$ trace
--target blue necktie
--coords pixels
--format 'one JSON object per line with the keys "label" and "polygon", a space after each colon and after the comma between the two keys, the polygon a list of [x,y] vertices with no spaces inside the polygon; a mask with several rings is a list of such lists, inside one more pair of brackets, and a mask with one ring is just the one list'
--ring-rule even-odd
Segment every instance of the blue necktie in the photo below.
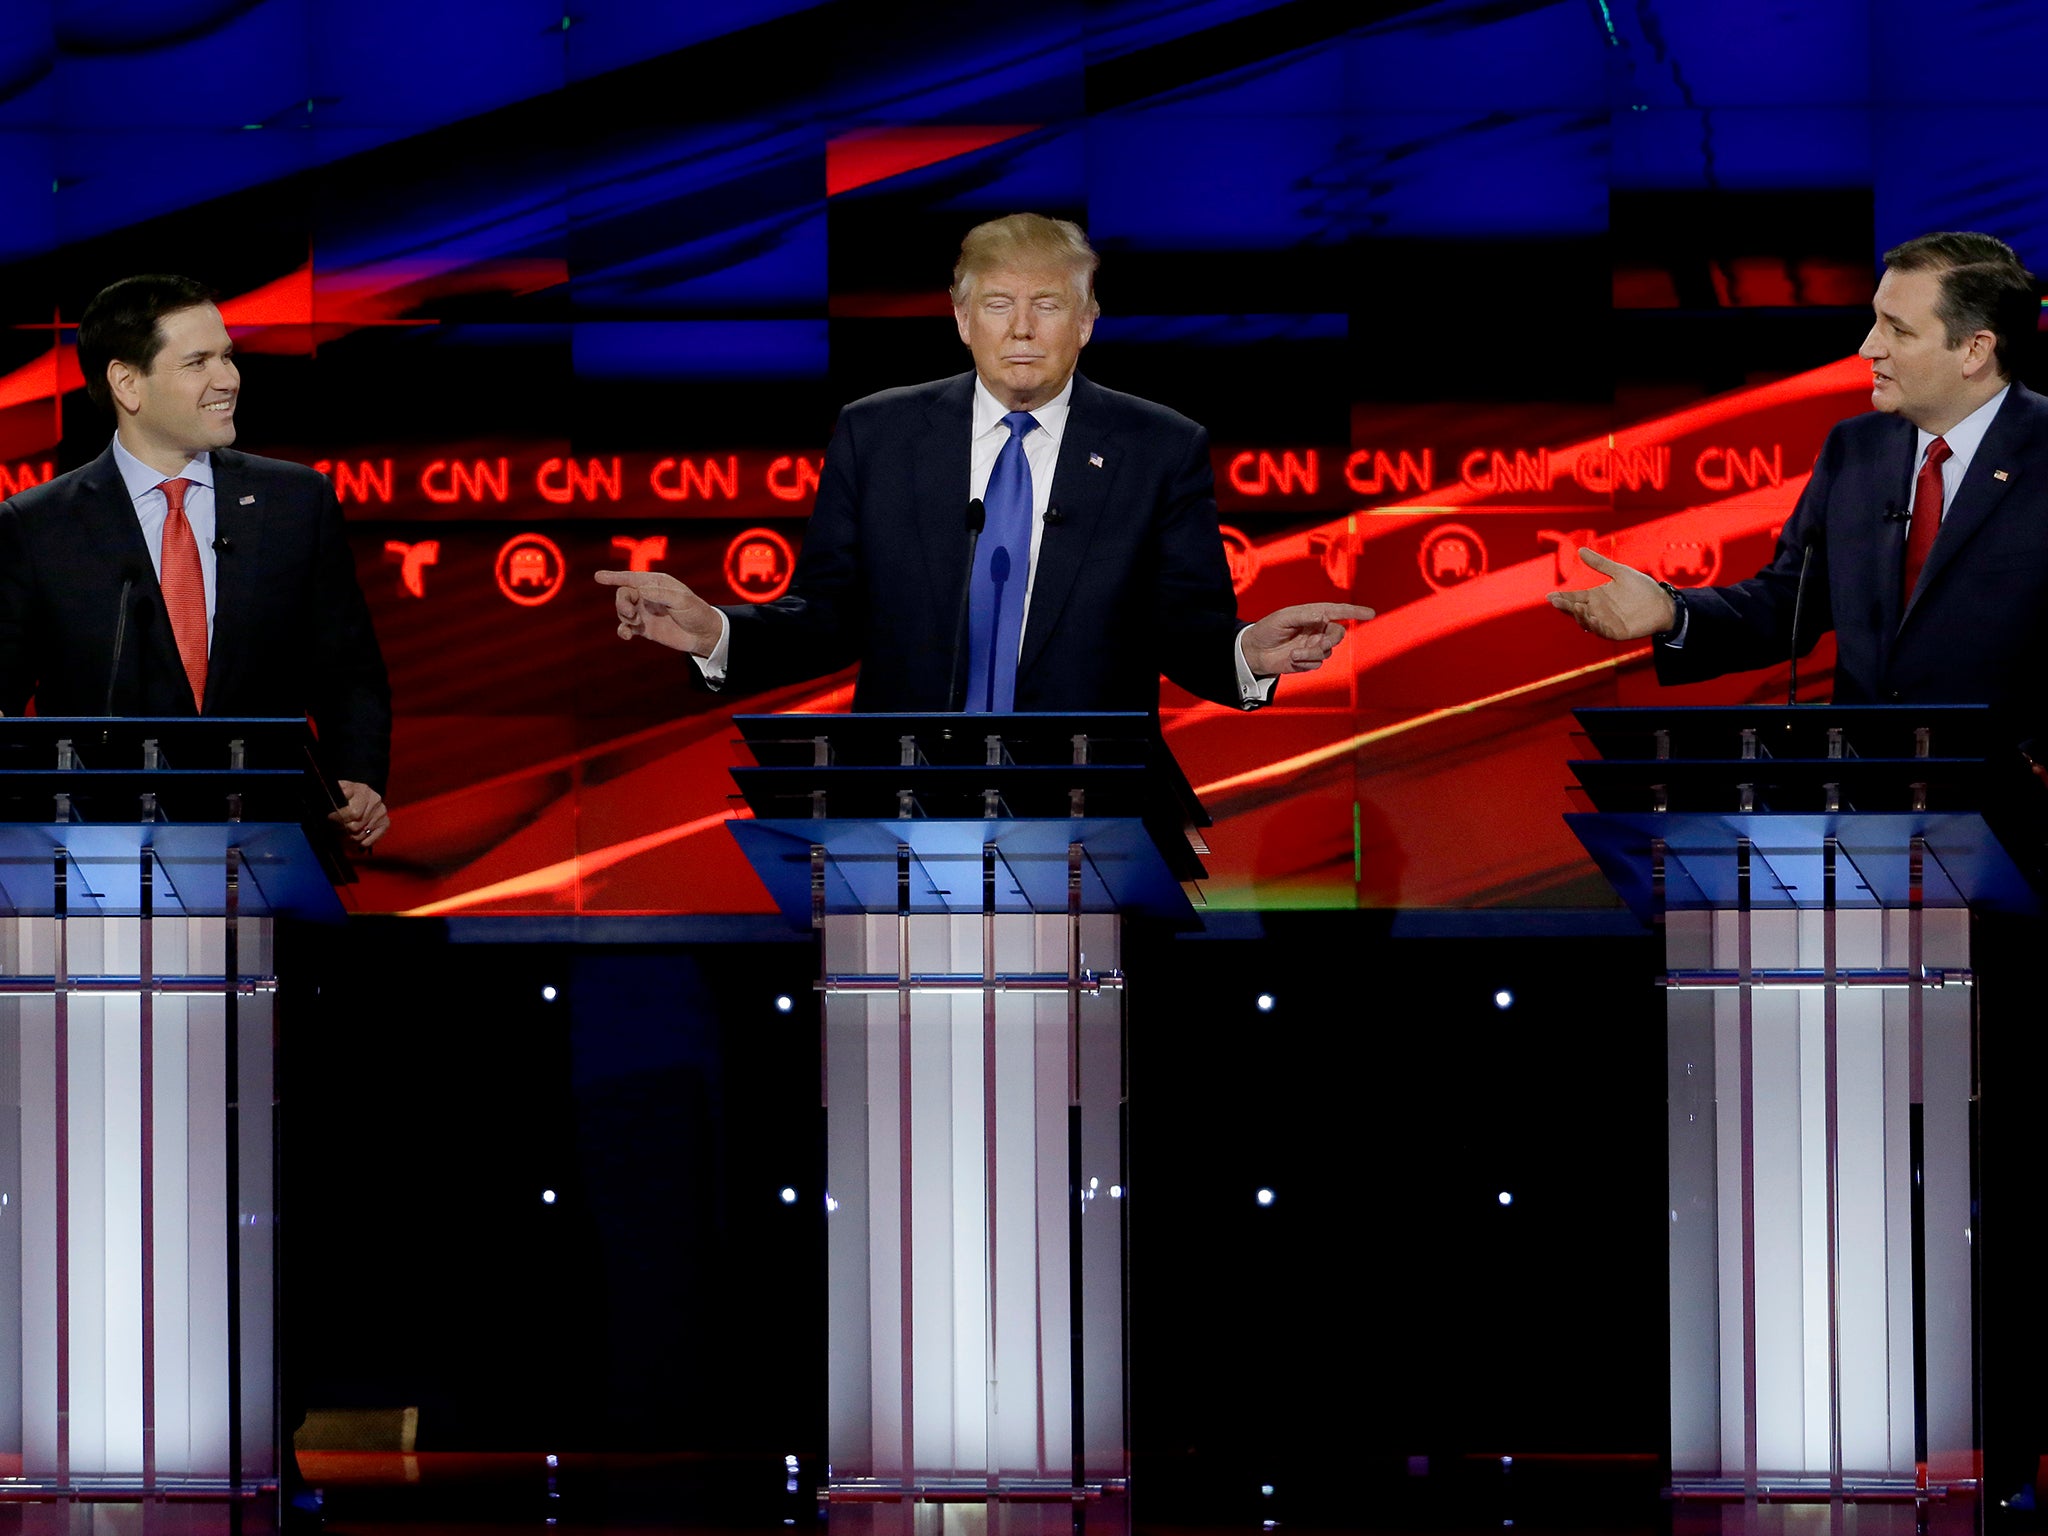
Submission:
{"label": "blue necktie", "polygon": [[1016,676],[1029,567],[1033,492],[1030,469],[1022,439],[1039,424],[1026,412],[1011,412],[1001,419],[1011,434],[996,458],[984,495],[985,527],[978,544],[970,591],[969,673],[964,708],[970,712],[1007,712],[1014,709]]}

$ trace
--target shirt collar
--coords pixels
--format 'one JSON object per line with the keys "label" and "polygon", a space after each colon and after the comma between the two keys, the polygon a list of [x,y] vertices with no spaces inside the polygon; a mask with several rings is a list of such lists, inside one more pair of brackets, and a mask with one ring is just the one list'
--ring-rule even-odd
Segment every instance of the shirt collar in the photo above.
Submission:
{"label": "shirt collar", "polygon": [[[1010,408],[998,401],[977,372],[974,388],[972,437],[977,438],[998,427]],[[1063,431],[1064,421],[1069,409],[1074,377],[1071,373],[1068,379],[1056,396],[1030,412],[1048,438],[1057,442]]]}
{"label": "shirt collar", "polygon": [[144,496],[157,489],[168,478],[183,478],[212,490],[213,484],[209,452],[202,451],[189,460],[179,476],[164,476],[141,461],[126,448],[117,434],[112,445],[113,456],[132,502],[140,502]]}
{"label": "shirt collar", "polygon": [[1924,460],[1927,448],[1937,435],[1943,438],[1955,459],[1966,466],[1975,453],[2010,389],[2009,383],[1945,433],[1936,434],[1917,428],[1916,465]]}

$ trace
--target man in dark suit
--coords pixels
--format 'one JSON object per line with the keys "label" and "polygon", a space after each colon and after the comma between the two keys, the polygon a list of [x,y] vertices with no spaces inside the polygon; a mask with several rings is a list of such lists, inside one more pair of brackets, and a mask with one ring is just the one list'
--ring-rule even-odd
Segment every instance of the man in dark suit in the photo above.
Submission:
{"label": "man in dark suit", "polygon": [[[664,573],[607,572],[621,638],[644,637],[691,654],[708,685],[749,691],[816,676],[858,661],[856,710],[1156,710],[1161,672],[1200,697],[1247,710],[1268,701],[1278,675],[1318,668],[1342,639],[1344,622],[1370,619],[1372,610],[1342,603],[1295,605],[1248,625],[1239,620],[1216,518],[1207,433],[1171,410],[1099,387],[1074,372],[1098,311],[1091,291],[1096,256],[1075,224],[1023,213],[976,227],[964,241],[952,292],[957,327],[976,364],[972,373],[861,399],[841,413],[789,595],[773,603],[716,608]],[[977,511],[986,519],[970,574],[968,528]]]}
{"label": "man in dark suit", "polygon": [[[1549,600],[1592,632],[1613,640],[1658,637],[1653,656],[1660,680],[1676,684],[1779,663],[1836,632],[1835,701],[1980,703],[1994,706],[2015,744],[2048,730],[2048,401],[2015,380],[2016,356],[2039,322],[2033,279],[2006,244],[1984,234],[1940,232],[1892,249],[1873,302],[1875,320],[1859,352],[1873,367],[1872,412],[1832,428],[1770,564],[1743,583],[1682,592],[1587,549],[1579,557],[1610,580],[1590,590],[1554,593]],[[1793,633],[1802,566],[1808,566],[1803,610]]]}
{"label": "man in dark suit", "polygon": [[41,715],[312,716],[323,757],[347,798],[331,817],[366,851],[390,823],[381,794],[390,763],[390,701],[386,674],[333,493],[324,478],[306,467],[232,451],[239,380],[230,338],[208,291],[187,278],[145,275],[114,284],[94,298],[79,322],[78,353],[88,393],[116,417],[115,439],[98,459],[0,505],[0,712],[17,715],[33,699]]}

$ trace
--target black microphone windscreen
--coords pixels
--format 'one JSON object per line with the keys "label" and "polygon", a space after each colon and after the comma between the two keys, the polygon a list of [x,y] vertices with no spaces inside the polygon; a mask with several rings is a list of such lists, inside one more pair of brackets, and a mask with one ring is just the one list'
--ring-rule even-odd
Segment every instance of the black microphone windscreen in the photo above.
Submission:
{"label": "black microphone windscreen", "polygon": [[983,501],[979,498],[971,499],[967,506],[965,526],[968,533],[979,533],[985,528],[986,516]]}

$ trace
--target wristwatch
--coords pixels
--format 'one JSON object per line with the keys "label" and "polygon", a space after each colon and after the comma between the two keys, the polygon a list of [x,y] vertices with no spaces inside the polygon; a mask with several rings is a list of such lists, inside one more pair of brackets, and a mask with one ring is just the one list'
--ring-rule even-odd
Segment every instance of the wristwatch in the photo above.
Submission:
{"label": "wristwatch", "polygon": [[1674,615],[1673,623],[1666,629],[1659,632],[1655,639],[1662,640],[1684,628],[1687,614],[1687,607],[1684,593],[1668,581],[1658,580],[1657,584],[1672,600]]}

